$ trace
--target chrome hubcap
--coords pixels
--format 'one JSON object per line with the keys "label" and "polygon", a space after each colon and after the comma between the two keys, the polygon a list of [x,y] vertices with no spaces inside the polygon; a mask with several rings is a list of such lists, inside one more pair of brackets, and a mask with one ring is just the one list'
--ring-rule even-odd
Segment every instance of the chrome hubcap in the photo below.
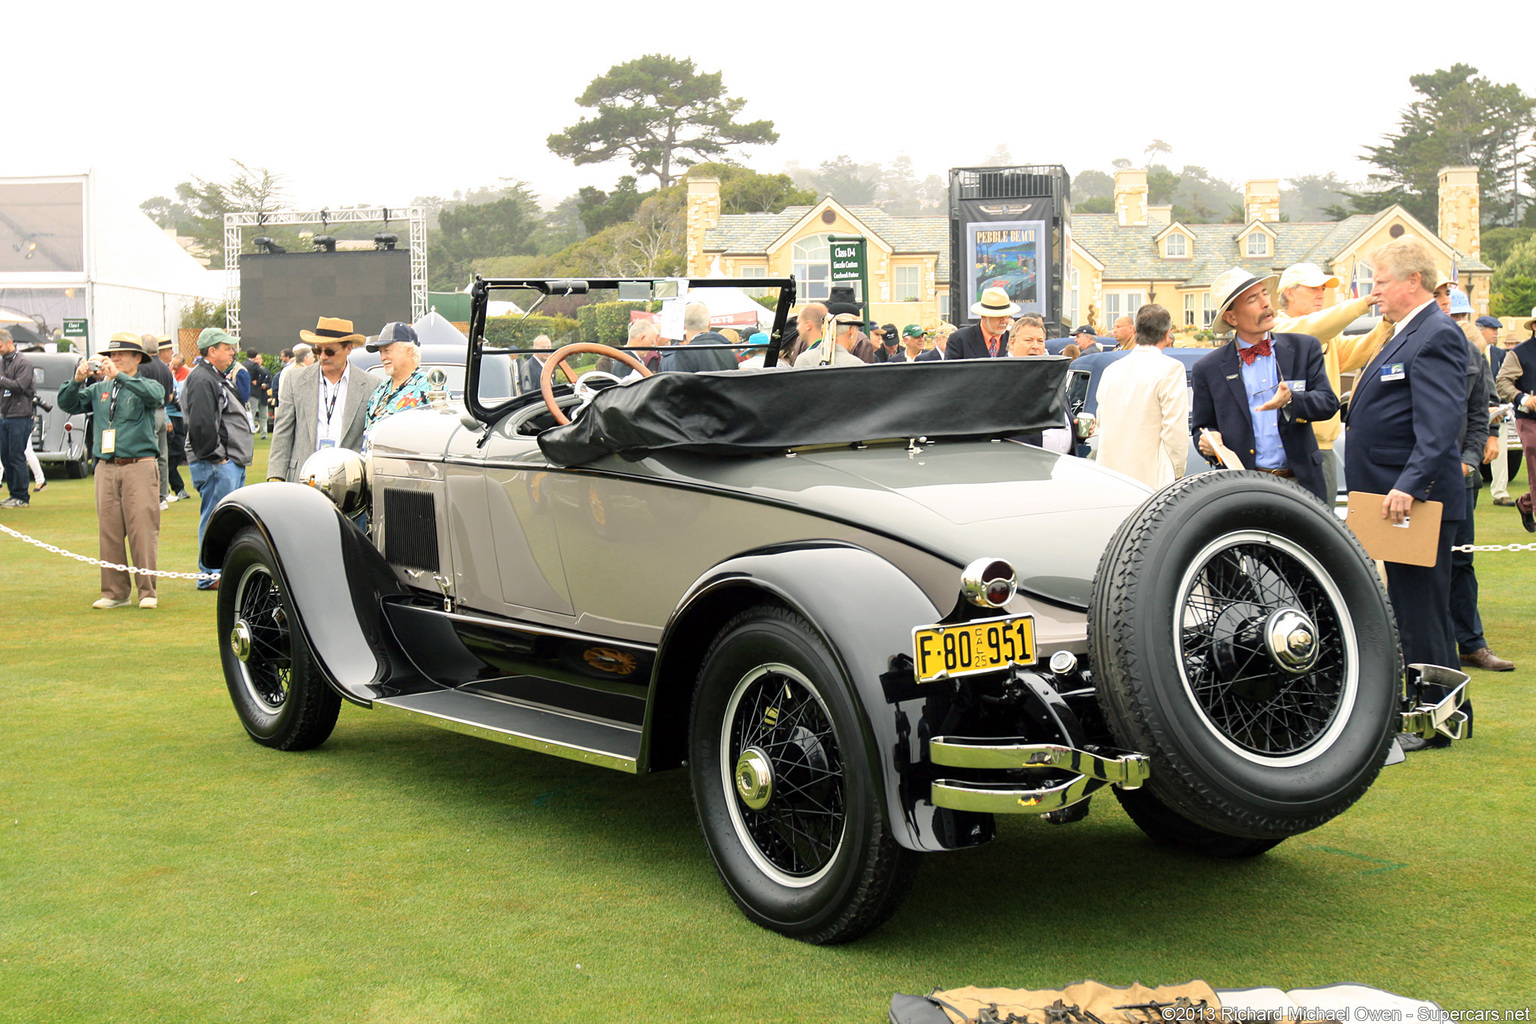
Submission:
{"label": "chrome hubcap", "polygon": [[1316,627],[1308,617],[1299,610],[1288,608],[1275,611],[1269,617],[1264,629],[1264,642],[1271,659],[1278,668],[1285,672],[1298,675],[1310,671],[1317,662],[1320,651]]}
{"label": "chrome hubcap", "polygon": [[252,636],[251,631],[244,618],[236,620],[232,628],[229,640],[232,651],[240,662],[244,663],[248,662],[252,646]]}
{"label": "chrome hubcap", "polygon": [[741,801],[749,808],[755,811],[763,809],[771,800],[773,788],[772,768],[766,753],[756,747],[750,747],[742,752],[737,762],[734,774],[736,790]]}

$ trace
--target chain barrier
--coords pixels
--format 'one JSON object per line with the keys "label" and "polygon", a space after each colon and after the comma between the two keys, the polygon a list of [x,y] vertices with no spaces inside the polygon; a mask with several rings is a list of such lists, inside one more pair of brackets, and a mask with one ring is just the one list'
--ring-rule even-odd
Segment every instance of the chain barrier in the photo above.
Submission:
{"label": "chain barrier", "polygon": [[1458,545],[1452,546],[1451,551],[1464,553],[1477,552],[1511,551],[1536,551],[1536,542],[1531,543],[1499,545]]}
{"label": "chain barrier", "polygon": [[66,550],[29,536],[0,523],[0,531],[17,539],[52,553],[94,566],[118,570],[137,575],[140,574],[159,577],[212,582],[219,579],[220,573],[181,572],[165,570],[149,570],[100,560]]}

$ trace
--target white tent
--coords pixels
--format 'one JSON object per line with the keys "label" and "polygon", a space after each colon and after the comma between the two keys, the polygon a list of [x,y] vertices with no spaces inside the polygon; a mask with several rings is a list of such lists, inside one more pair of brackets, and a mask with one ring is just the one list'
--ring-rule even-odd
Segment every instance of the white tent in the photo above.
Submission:
{"label": "white tent", "polygon": [[686,305],[700,301],[709,309],[711,329],[734,328],[744,335],[759,328],[766,329],[772,323],[773,313],[736,286],[720,287],[695,287],[676,299],[664,300],[658,323],[662,335],[673,340],[681,340],[683,311]]}
{"label": "white tent", "polygon": [[467,352],[468,338],[449,321],[435,310],[431,310],[413,324],[421,344],[454,344],[465,346]]}
{"label": "white tent", "polygon": [[134,202],[93,171],[75,175],[0,178],[0,303],[43,318],[49,328],[61,327],[65,319],[86,319],[90,351],[96,351],[117,331],[169,333],[179,325],[184,305],[196,297],[219,302],[223,295],[222,275],[209,272],[150,220]]}

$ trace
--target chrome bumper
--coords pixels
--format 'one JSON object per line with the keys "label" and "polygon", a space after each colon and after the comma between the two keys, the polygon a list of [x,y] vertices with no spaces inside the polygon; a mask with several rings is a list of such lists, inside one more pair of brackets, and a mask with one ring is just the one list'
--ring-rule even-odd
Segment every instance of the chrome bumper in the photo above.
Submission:
{"label": "chrome bumper", "polygon": [[931,784],[931,802],[938,807],[977,812],[1043,814],[1065,808],[1082,801],[1107,784],[1134,790],[1147,780],[1151,769],[1146,755],[1116,751],[1095,753],[1057,744],[1016,744],[957,737],[935,737],[929,744],[930,762],[936,766],[992,770],[1044,769],[1072,773],[1073,778],[1043,782],[1037,786],[1021,787],[1012,783],[984,783],[939,779]]}
{"label": "chrome bumper", "polygon": [[[1413,664],[1408,667],[1405,683],[1404,704],[1413,699],[1418,702],[1401,712],[1398,731],[1431,740],[1437,733],[1453,740],[1463,739],[1467,720],[1467,714],[1460,710],[1466,699],[1466,687],[1470,680],[1465,673],[1438,665]],[[1438,700],[1421,696],[1425,687],[1430,687],[1434,693],[1446,691]]]}

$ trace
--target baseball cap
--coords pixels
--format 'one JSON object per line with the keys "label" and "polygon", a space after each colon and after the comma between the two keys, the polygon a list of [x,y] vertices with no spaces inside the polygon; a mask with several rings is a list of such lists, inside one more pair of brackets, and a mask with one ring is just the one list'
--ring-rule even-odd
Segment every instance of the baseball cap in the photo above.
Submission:
{"label": "baseball cap", "polygon": [[925,333],[922,327],[916,324],[907,324],[901,332],[904,337],[923,337]]}
{"label": "baseball cap", "polygon": [[1083,325],[1078,327],[1073,331],[1071,336],[1074,337],[1085,334],[1093,335],[1097,334],[1091,326]]}
{"label": "baseball cap", "polygon": [[1282,273],[1277,290],[1282,293],[1292,286],[1301,285],[1308,287],[1339,287],[1339,279],[1335,276],[1326,273],[1314,263],[1298,263],[1290,266]]}
{"label": "baseball cap", "polygon": [[219,344],[226,344],[235,345],[235,339],[226,332],[218,328],[210,327],[202,330],[198,337],[197,344],[199,352],[206,352],[212,347]]}
{"label": "baseball cap", "polygon": [[376,352],[383,347],[398,342],[407,342],[419,346],[419,339],[415,330],[411,325],[400,322],[391,322],[384,325],[377,337],[368,341],[365,347],[367,351]]}

